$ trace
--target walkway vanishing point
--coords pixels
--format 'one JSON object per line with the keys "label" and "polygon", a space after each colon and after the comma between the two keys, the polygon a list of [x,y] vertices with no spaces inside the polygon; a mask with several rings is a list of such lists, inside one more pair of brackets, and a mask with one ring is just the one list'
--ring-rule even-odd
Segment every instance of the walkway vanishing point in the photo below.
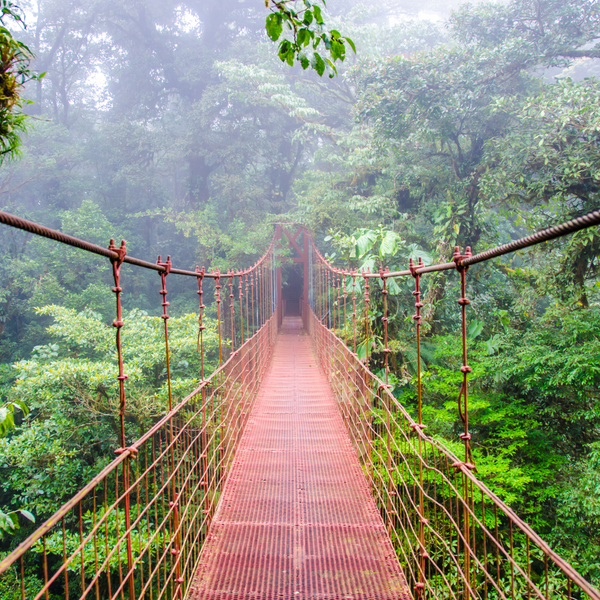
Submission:
{"label": "walkway vanishing point", "polygon": [[285,317],[275,345],[271,365],[264,380],[239,447],[205,546],[190,598],[195,600],[306,599],[398,600],[411,597],[397,558],[323,371],[319,367],[310,339],[304,332],[301,317]]}

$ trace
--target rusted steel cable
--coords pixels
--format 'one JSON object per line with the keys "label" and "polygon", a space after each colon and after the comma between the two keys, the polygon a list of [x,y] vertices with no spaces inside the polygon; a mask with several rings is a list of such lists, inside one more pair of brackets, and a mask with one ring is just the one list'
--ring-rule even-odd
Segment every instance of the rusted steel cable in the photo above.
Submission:
{"label": "rusted steel cable", "polygon": [[32,233],[59,242],[94,253],[104,256],[112,260],[119,260],[119,253],[115,250],[106,249],[91,243],[38,224],[2,211],[0,211],[0,223]]}
{"label": "rusted steel cable", "polygon": [[[0,223],[50,239],[82,250],[100,255],[113,260],[119,260],[119,255],[117,251],[105,248],[89,242],[22,218],[0,211]],[[126,255],[122,262],[148,269],[160,272],[166,270],[164,266],[130,256]],[[171,267],[170,273],[180,275],[197,277],[197,272]],[[206,272],[205,277],[211,278],[215,278],[215,275]],[[228,277],[229,274],[221,276]]]}
{"label": "rusted steel cable", "polygon": [[[594,226],[600,225],[600,210],[596,210],[583,216],[503,245],[472,256],[461,263],[467,266],[481,262],[528,247]],[[0,211],[0,222],[10,226],[112,259],[118,258],[114,252],[94,244],[2,211]],[[161,266],[147,261],[130,256],[126,256],[123,262],[152,270],[162,271]],[[456,265],[453,261],[419,268],[419,273],[437,272],[456,269]],[[334,268],[315,247],[315,254],[332,270],[341,275],[351,276],[352,272],[348,270]],[[170,272],[174,274],[197,277],[196,272],[172,267]],[[388,278],[409,276],[413,273],[409,270],[389,272]],[[379,273],[367,273],[362,275],[365,279],[370,278],[379,278]],[[266,254],[253,268],[241,271],[242,275],[248,273],[266,259]],[[206,273],[204,277],[215,278],[214,274]],[[219,275],[225,277],[234,276],[229,273]]]}
{"label": "rusted steel cable", "polygon": [[536,233],[503,245],[472,256],[461,260],[461,264],[467,266],[492,259],[493,258],[548,241],[588,228],[598,225],[600,225],[600,210],[596,210],[585,215],[553,227],[548,228]]}
{"label": "rusted steel cable", "polygon": [[[117,352],[118,366],[119,396],[120,442],[121,447],[116,450],[116,454],[124,453],[126,446],[125,423],[126,402],[125,381],[129,378],[124,373],[124,367],[121,336],[124,324],[122,310],[120,279],[121,266],[126,255],[126,246],[124,240],[118,249],[111,238],[109,245],[109,250],[117,255],[117,259],[111,259],[113,270],[114,285],[112,289],[116,297],[116,318],[113,322],[116,332],[115,340]],[[125,491],[125,512],[126,548],[128,575],[127,574],[129,598],[133,600],[134,596],[133,561],[133,555],[131,533],[131,500],[129,492],[130,478],[130,456],[128,455],[123,466],[123,484]],[[82,522],[80,509],[80,541],[82,538]]]}
{"label": "rusted steel cable", "polygon": [[[600,225],[600,209],[559,225],[548,228],[536,233],[514,241],[488,250],[470,257],[462,259],[460,264],[467,266],[482,262],[522,249],[574,233],[581,230],[595,226]],[[457,266],[456,262],[447,262],[418,268],[418,274],[451,270],[455,270]],[[330,270],[347,275],[353,274],[350,270],[340,270],[336,268],[315,248],[315,253],[319,258]],[[409,270],[388,272],[387,277],[392,278],[409,276],[413,273]],[[379,278],[379,273],[362,273],[363,278]]]}
{"label": "rusted steel cable", "polygon": [[467,326],[466,309],[470,302],[466,296],[466,273],[468,266],[463,265],[463,261],[468,260],[471,255],[471,248],[467,247],[464,255],[461,255],[459,248],[455,247],[454,257],[460,276],[460,280],[461,296],[458,301],[461,308],[461,330],[462,352],[462,365],[460,369],[463,379],[458,398],[458,411],[462,422],[464,426],[464,431],[459,436],[463,441],[465,449],[465,454],[464,465],[470,469],[475,469],[474,461],[472,455],[470,444],[471,435],[469,431],[468,386],[468,374],[472,372],[472,368],[467,364]]}

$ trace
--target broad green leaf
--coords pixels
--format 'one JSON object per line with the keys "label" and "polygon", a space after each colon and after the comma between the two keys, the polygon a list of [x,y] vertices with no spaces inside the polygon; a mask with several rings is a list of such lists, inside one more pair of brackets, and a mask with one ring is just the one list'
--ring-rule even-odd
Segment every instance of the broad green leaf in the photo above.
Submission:
{"label": "broad green leaf", "polygon": [[365,271],[366,272],[373,273],[377,271],[376,266],[375,260],[372,256],[364,260],[359,270],[361,272]]}
{"label": "broad green leaf", "polygon": [[380,249],[379,253],[381,258],[395,255],[398,250],[401,239],[397,233],[393,231],[387,231],[381,242]]}
{"label": "broad green leaf", "polygon": [[356,353],[360,359],[365,359],[366,357],[366,341],[363,341],[357,348]]}
{"label": "broad green leaf", "polygon": [[469,324],[467,328],[467,337],[471,340],[475,340],[482,332],[485,324],[477,319],[473,319]]}
{"label": "broad green leaf", "polygon": [[317,23],[321,25],[324,23],[322,16],[320,7],[315,5],[313,8],[314,17]]}
{"label": "broad green leaf", "polygon": [[333,75],[337,75],[337,70],[335,66],[332,62],[332,61],[327,58],[326,59],[327,64],[331,67],[332,73],[330,73],[329,77],[332,78],[335,76]]}
{"label": "broad green leaf", "polygon": [[387,285],[389,293],[393,295],[397,295],[401,293],[401,289],[397,282],[395,278],[390,278]]}
{"label": "broad green leaf", "polygon": [[273,13],[268,15],[266,19],[266,30],[268,35],[273,41],[277,41],[281,35],[283,28],[282,22],[282,18],[281,14],[277,13]]}
{"label": "broad green leaf", "polygon": [[416,244],[411,244],[407,247],[405,256],[408,260],[412,258],[415,263],[421,258],[425,266],[433,264],[433,259],[430,253],[427,252],[422,249]]}
{"label": "broad green leaf", "polygon": [[297,42],[299,46],[307,46],[310,41],[311,37],[311,32],[306,28],[302,28],[298,30],[297,37]]}
{"label": "broad green leaf", "polygon": [[345,57],[345,47],[343,43],[332,39],[331,44],[331,54],[334,61],[339,60],[343,61]]}
{"label": "broad green leaf", "polygon": [[325,70],[325,62],[321,56],[317,53],[314,54],[313,65],[314,69],[316,70],[320,77],[321,76],[322,76]]}
{"label": "broad green leaf", "polygon": [[356,244],[359,258],[365,256],[373,247],[377,239],[377,233],[372,230],[368,230],[361,236],[357,240]]}

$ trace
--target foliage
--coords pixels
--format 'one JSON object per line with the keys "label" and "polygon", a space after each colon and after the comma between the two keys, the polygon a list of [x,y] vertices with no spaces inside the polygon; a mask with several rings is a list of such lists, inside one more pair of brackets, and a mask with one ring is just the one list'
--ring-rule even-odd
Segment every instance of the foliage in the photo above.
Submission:
{"label": "foliage", "polygon": [[26,131],[26,117],[20,110],[26,103],[21,96],[24,84],[33,79],[41,79],[43,75],[36,75],[29,69],[33,56],[29,48],[22,42],[16,39],[6,26],[5,19],[10,19],[24,25],[23,19],[19,7],[9,0],[2,0],[0,15],[0,165],[5,157],[13,156],[17,153],[20,143],[20,135]]}
{"label": "foliage", "polygon": [[556,523],[552,533],[552,541],[560,552],[571,562],[579,566],[581,573],[589,577],[596,582],[600,581],[600,566],[598,558],[600,554],[600,537],[598,533],[600,522],[600,444],[596,441],[587,448],[589,452],[586,458],[579,461],[573,469],[573,474],[558,499],[557,516]]}
{"label": "foliage", "polygon": [[359,272],[367,271],[373,273],[386,266],[392,271],[396,270],[396,264],[391,261],[401,259],[405,264],[410,258],[417,262],[420,257],[426,265],[431,264],[432,260],[431,256],[415,244],[407,245],[405,240],[395,231],[386,229],[381,225],[376,229],[369,229],[363,228],[348,237],[339,232],[334,232],[323,241],[330,241],[340,251],[341,257],[352,262],[358,261],[362,265],[358,268]]}
{"label": "foliage", "polygon": [[[127,544],[123,543],[123,525],[125,521],[125,511],[121,509],[114,509],[107,513],[106,508],[102,507],[93,513],[87,510],[82,516],[84,535],[97,526],[98,521],[102,523],[95,536],[97,543],[84,545],[83,551],[78,551],[81,541],[80,532],[68,532],[56,531],[47,537],[44,544],[40,541],[33,547],[33,551],[41,554],[45,553],[61,558],[65,555],[72,558],[67,570],[80,575],[82,564],[87,577],[93,577],[97,572],[98,565],[106,564],[105,573],[117,573],[123,564],[127,564]],[[143,558],[141,548],[146,549],[145,558],[150,554],[154,556],[159,554],[171,540],[169,534],[163,531],[157,532],[146,519],[140,518],[136,526],[131,528],[133,560]],[[137,506],[133,505],[130,512],[132,521],[136,522],[139,516]],[[119,552],[113,552],[118,546]]]}
{"label": "foliage", "polygon": [[15,426],[15,411],[21,411],[24,416],[28,416],[29,410],[23,401],[16,399],[15,401],[6,403],[2,406],[0,406],[0,437],[6,435],[9,430]]}
{"label": "foliage", "polygon": [[[25,506],[36,515],[49,515],[84,482],[106,463],[119,443],[119,399],[114,328],[104,323],[100,315],[89,310],[81,312],[57,306],[46,306],[37,311],[54,318],[48,333],[57,343],[36,348],[31,358],[14,364],[17,375],[10,396],[26,403],[32,413],[10,435],[0,440],[0,467],[7,470],[0,486],[4,491],[4,503],[13,506]],[[125,372],[130,376],[126,385],[127,402],[126,433],[129,440],[136,439],[168,410],[168,401],[162,320],[137,309],[124,314],[123,351]],[[197,314],[169,318],[169,334],[173,399],[174,404],[181,400],[197,386],[200,378],[200,358],[196,350],[198,331]],[[208,374],[218,361],[216,327],[212,320],[206,318],[204,335],[205,369]]]}
{"label": "foliage", "polygon": [[517,206],[526,203],[545,203],[552,198],[555,202],[574,203],[579,210],[588,210],[598,204],[599,168],[597,150],[600,120],[597,104],[600,87],[595,78],[578,82],[566,79],[544,87],[540,94],[527,99],[522,105],[515,105],[514,101],[498,97],[491,108],[493,113],[510,115],[516,122],[506,136],[490,141],[490,154],[497,157],[497,167],[483,178],[485,192],[492,197],[504,197],[511,200]]}
{"label": "foliage", "polygon": [[[37,57],[31,67],[49,74],[22,89],[37,120],[22,146],[22,161],[5,163],[0,178],[4,209],[105,246],[110,238],[126,239],[129,254],[147,259],[170,253],[177,267],[237,268],[251,264],[269,244],[273,222],[300,222],[311,228],[322,250],[338,263],[359,270],[406,270],[409,259],[449,260],[455,245],[480,251],[598,207],[598,82],[580,77],[595,74],[600,26],[594,1],[512,0],[501,3],[469,4],[384,0],[375,4],[329,0],[327,16],[319,3],[270,3],[267,32],[264,6],[236,0],[116,2],[41,0],[30,27],[19,35]],[[467,276],[469,362],[473,367],[470,391],[472,441],[479,476],[590,577],[598,579],[597,553],[598,355],[600,288],[598,231],[593,229],[469,269]],[[111,459],[116,446],[118,414],[110,262],[6,228],[1,248],[0,339],[3,419],[16,417],[0,440],[0,503],[5,514],[25,508],[42,520]],[[457,453],[461,450],[456,402],[461,379],[459,289],[456,272],[422,276],[422,354],[425,417],[430,431]],[[127,404],[126,435],[132,441],[163,413],[167,405],[158,276],[125,265],[122,273]],[[388,282],[389,380],[397,397],[414,410],[416,363],[413,278]],[[196,281],[169,276],[174,394],[179,400],[198,382]],[[369,349],[364,338],[367,324],[359,276],[357,284],[357,333],[348,340],[379,374],[384,363],[381,280],[370,287]],[[216,364],[214,321],[207,319],[208,370]],[[19,541],[32,527],[19,516],[21,528],[3,541],[3,549]],[[204,296],[207,316],[217,314],[210,284]],[[339,31],[356,41],[357,62],[341,59],[353,45]],[[9,577],[0,577],[0,596],[11,598]],[[437,21],[419,18],[425,10],[436,10]],[[271,51],[274,37],[284,63]],[[12,410],[23,401],[31,413]],[[448,4],[456,9],[443,24]]]}
{"label": "foliage", "polygon": [[[21,578],[18,568],[13,566],[0,575],[0,596],[5,600],[17,600],[22,599]],[[34,596],[42,586],[43,577],[38,577],[28,569],[25,574],[24,581],[24,586],[26,597]],[[2,552],[0,557],[4,557]]]}
{"label": "foliage", "polygon": [[0,509],[0,542],[6,535],[10,535],[20,528],[19,521],[19,515],[22,515],[23,517],[31,522],[35,523],[35,518],[30,512],[24,509],[20,509],[6,513]]}
{"label": "foliage", "polygon": [[[278,53],[281,60],[292,67],[296,59],[305,71],[310,65],[321,77],[329,66],[331,79],[338,73],[334,63],[339,60],[343,62],[346,56],[346,42],[356,54],[355,44],[350,38],[342,36],[336,29],[326,30],[321,7],[318,1],[303,0],[299,3],[292,0],[265,0],[265,6],[271,9],[271,13],[266,20],[266,30],[271,40],[278,41],[282,35],[285,25],[291,34],[291,39],[284,38],[279,45]],[[317,51],[321,42],[331,58],[323,57]],[[307,49],[312,49],[312,56],[307,55]],[[302,5],[300,9],[295,8],[298,3]],[[321,0],[325,7],[325,0]]]}

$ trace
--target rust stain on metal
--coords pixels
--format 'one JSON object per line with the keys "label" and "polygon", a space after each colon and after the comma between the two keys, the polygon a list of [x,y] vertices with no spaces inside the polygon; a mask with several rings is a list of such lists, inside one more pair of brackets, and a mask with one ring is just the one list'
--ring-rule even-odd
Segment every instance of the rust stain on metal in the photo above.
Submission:
{"label": "rust stain on metal", "polygon": [[309,337],[303,334],[301,317],[286,317],[278,337],[272,360],[240,445],[209,535],[189,598],[196,600],[304,599],[325,600],[396,600],[411,597],[404,577],[324,374],[318,366]]}

